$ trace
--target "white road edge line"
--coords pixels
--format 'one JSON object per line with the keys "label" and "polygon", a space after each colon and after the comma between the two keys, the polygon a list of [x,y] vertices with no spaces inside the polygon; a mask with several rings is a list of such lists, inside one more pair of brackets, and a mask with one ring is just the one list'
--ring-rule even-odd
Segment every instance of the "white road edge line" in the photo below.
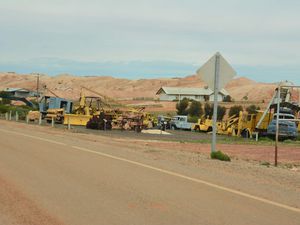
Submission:
{"label": "white road edge line", "polygon": [[95,151],[86,148],[75,146],[71,146],[75,149],[99,155],[109,158],[125,162],[139,166],[153,170],[170,175],[181,178],[191,181],[209,186],[214,188],[232,193],[238,195],[251,199],[255,200],[272,205],[282,208],[300,213],[300,209],[269,200],[262,198],[249,194],[243,192],[228,188],[218,185],[202,180],[183,175],[178,173],[162,169],[145,164],[119,157],[104,153]]}
{"label": "white road edge line", "polygon": [[13,131],[9,131],[1,129],[0,130],[1,131],[7,133],[15,134],[20,135],[22,136],[31,138],[47,142],[60,145],[66,146],[66,144],[61,142],[59,142],[52,140],[43,138],[36,136],[34,136],[18,132]]}
{"label": "white road edge line", "polygon": [[[134,161],[119,157],[85,148],[76,146],[69,146],[71,147],[78,150],[95,154],[109,158],[125,162],[153,170],[166,174],[181,178],[198,183],[202,184],[221,190],[255,200],[282,208],[299,213],[300,213],[300,209],[290,206],[269,200],[262,198],[249,194],[229,188],[211,183],[206,181],[195,178],[194,178],[187,176],[174,172],[162,169],[145,164]],[[48,142],[60,145],[68,146],[64,143],[63,143],[44,138],[42,138],[17,132],[0,129],[0,131],[19,135],[31,138]]]}

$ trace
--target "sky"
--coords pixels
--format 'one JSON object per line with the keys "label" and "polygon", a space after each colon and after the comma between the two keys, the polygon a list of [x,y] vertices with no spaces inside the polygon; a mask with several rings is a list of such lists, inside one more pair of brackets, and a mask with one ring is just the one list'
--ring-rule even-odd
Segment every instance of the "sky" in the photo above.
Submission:
{"label": "sky", "polygon": [[12,71],[20,73],[38,72],[53,75],[64,73],[79,75],[109,75],[126,78],[137,79],[160,77],[180,77],[191,75],[216,52],[220,52],[234,68],[239,76],[245,76],[256,81],[273,82],[288,80],[300,85],[300,0],[254,0],[250,1],[242,0],[211,1],[193,0],[91,0],[0,0],[0,71]]}

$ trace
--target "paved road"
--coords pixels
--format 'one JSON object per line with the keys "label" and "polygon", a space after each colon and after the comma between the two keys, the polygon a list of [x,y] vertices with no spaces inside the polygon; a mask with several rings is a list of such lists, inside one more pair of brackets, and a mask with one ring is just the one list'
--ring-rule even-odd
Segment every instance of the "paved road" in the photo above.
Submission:
{"label": "paved road", "polygon": [[182,174],[174,173],[154,167],[145,165],[144,162],[129,157],[121,157],[115,156],[114,152],[122,150],[122,146],[115,146],[106,144],[98,145],[97,149],[91,144],[79,140],[57,140],[50,134],[45,133],[43,136],[20,129],[7,130],[0,127],[0,224],[8,225],[13,224],[79,224],[83,225],[116,224],[141,225],[152,224],[156,225],[165,224],[175,225],[192,224],[202,224],[209,225],[226,224],[230,225],[241,224],[246,225],[261,224],[279,225],[299,224],[300,218],[300,210],[286,205],[277,204],[272,201],[265,201],[261,198],[245,194],[186,176]]}

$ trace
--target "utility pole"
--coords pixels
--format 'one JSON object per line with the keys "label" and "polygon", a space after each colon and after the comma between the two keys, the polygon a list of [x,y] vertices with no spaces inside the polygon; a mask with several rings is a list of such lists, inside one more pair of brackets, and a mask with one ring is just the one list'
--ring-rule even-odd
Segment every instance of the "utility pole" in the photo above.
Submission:
{"label": "utility pole", "polygon": [[36,90],[37,96],[37,100],[38,102],[39,94],[39,80],[40,76],[41,75],[37,74],[37,79]]}
{"label": "utility pole", "polygon": [[275,150],[275,154],[274,165],[277,166],[278,160],[278,149],[279,133],[279,122],[280,106],[281,97],[280,99],[281,86],[279,84],[277,91],[277,108],[276,125],[276,133]]}

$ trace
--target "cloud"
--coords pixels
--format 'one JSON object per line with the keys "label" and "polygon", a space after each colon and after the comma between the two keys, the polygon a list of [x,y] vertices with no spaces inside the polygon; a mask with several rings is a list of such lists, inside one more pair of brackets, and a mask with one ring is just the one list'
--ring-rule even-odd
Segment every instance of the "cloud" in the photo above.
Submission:
{"label": "cloud", "polygon": [[[63,1],[59,0],[46,1],[31,0],[23,1],[11,0],[0,4],[0,27],[1,31],[0,42],[0,61],[5,62],[21,63],[24,59],[45,58],[51,57],[83,62],[97,62],[102,63],[108,61],[115,62],[122,61],[126,62],[139,61],[169,61],[188,64],[201,64],[215,52],[219,51],[231,62],[236,65],[247,65],[255,68],[283,66],[300,68],[300,13],[300,1],[293,0],[237,1],[239,0],[216,1],[186,0],[188,1],[170,0],[159,1],[133,0],[122,1],[112,0],[67,0]],[[138,67],[136,69],[141,69],[140,73],[146,72]],[[268,77],[273,75],[268,72]],[[50,67],[48,72],[52,73]]]}

